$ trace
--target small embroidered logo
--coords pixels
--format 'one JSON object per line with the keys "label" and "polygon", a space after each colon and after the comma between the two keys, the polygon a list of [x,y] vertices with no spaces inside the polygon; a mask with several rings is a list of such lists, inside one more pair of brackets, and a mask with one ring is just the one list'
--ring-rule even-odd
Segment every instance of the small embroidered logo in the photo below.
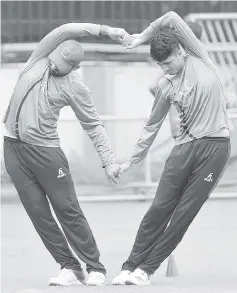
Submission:
{"label": "small embroidered logo", "polygon": [[213,173],[211,173],[205,178],[203,179],[208,182],[212,182],[213,180],[212,175],[213,177]]}
{"label": "small embroidered logo", "polygon": [[61,178],[66,176],[66,173],[62,171],[62,168],[59,168],[59,172],[57,176],[57,178]]}

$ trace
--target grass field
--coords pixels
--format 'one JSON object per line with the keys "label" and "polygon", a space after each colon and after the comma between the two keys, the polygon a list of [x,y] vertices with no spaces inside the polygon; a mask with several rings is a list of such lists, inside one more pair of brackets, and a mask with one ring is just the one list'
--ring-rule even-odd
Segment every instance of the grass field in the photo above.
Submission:
{"label": "grass field", "polygon": [[122,263],[129,254],[139,224],[145,212],[149,206],[151,201],[141,202],[85,203],[81,204],[83,210],[88,219],[101,252],[101,260],[107,268],[107,286],[100,288],[89,288],[85,286],[66,288],[47,288],[47,282],[49,278],[57,273],[59,268],[42,244],[22,206],[18,203],[3,203],[1,209],[1,267],[1,279],[2,293],[18,292],[25,293],[53,292],[72,293],[80,292],[84,293],[97,292],[154,293],[180,292],[184,293],[221,292],[237,292],[237,199],[228,200],[209,200],[205,205],[186,234],[183,240],[174,253],[179,272],[179,276],[172,278],[165,277],[167,265],[167,259],[152,278],[152,285],[147,287],[136,287],[132,286],[120,287],[111,287],[111,280],[119,271]]}

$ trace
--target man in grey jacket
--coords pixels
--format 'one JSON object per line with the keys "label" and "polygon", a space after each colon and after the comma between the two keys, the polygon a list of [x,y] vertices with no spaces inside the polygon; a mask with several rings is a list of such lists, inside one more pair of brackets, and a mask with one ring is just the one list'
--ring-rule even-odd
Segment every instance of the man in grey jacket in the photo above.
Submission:
{"label": "man in grey jacket", "polygon": [[[165,164],[153,202],[143,218],[138,230],[135,241],[129,256],[123,264],[121,273],[112,280],[114,285],[150,285],[150,276],[154,274],[164,260],[168,257],[181,241],[189,227],[219,181],[229,161],[231,148],[230,143],[228,119],[225,96],[219,75],[216,68],[204,47],[189,27],[177,13],[169,12],[151,23],[149,27],[132,39],[129,48],[133,48],[151,39],[150,52],[151,56],[161,67],[165,74],[159,81],[150,117],[143,129],[129,160],[121,166],[120,174],[130,169],[133,165],[142,164],[148,152],[158,133],[171,105],[175,106],[180,116],[181,123],[175,146]],[[175,32],[161,32],[161,28],[168,26]]]}
{"label": "man in grey jacket", "polygon": [[[80,43],[74,39],[92,35],[96,36],[107,35],[112,39],[122,43],[127,34],[123,29],[87,23],[69,23],[56,28],[42,39],[26,64],[15,86],[10,103],[4,118],[6,132],[4,140],[4,156],[6,168],[20,197],[22,203],[42,241],[55,260],[61,267],[59,274],[49,280],[49,285],[78,285],[82,284],[95,285],[104,285],[106,270],[99,260],[100,254],[88,223],[78,203],[67,159],[62,151],[57,131],[57,126],[60,110],[65,106],[71,106],[82,126],[89,136],[101,160],[107,178],[112,182],[117,183],[119,169],[109,143],[108,137],[94,106],[89,89],[80,79],[75,69],[79,68],[84,53]],[[79,261],[73,255],[68,245],[67,240],[77,256],[85,263],[89,274],[87,281]],[[48,201],[50,201],[65,234],[63,234],[51,213]]]}

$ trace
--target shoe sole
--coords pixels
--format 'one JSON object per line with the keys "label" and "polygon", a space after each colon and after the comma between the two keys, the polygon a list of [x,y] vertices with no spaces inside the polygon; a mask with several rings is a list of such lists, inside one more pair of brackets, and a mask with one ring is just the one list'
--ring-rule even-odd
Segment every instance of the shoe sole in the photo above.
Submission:
{"label": "shoe sole", "polygon": [[80,286],[84,284],[79,281],[77,282],[78,281],[74,282],[73,282],[69,284],[65,285],[65,284],[51,283],[47,284],[50,286],[54,286],[54,287],[58,286],[58,287],[62,286],[66,286],[64,287],[69,286]]}
{"label": "shoe sole", "polygon": [[106,285],[106,283],[102,284],[86,284],[87,286],[96,287],[98,286],[101,287]]}
{"label": "shoe sole", "polygon": [[135,285],[133,282],[129,281],[125,281],[125,284],[128,285]]}
{"label": "shoe sole", "polygon": [[47,285],[52,286],[56,286],[54,287],[59,286],[64,286],[62,285],[61,285],[53,283],[50,283]]}
{"label": "shoe sole", "polygon": [[126,285],[130,285],[139,286],[143,286],[150,285],[150,283],[141,284],[141,285],[133,283],[132,281],[126,281],[126,283],[125,281]]}

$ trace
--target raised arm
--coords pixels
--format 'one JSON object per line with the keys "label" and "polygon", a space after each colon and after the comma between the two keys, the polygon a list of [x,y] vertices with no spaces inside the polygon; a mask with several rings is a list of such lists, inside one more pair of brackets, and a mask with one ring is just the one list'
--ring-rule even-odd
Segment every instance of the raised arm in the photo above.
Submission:
{"label": "raised arm", "polygon": [[211,61],[207,52],[202,43],[195,35],[191,29],[185,21],[176,13],[172,11],[171,11],[166,14],[160,18],[153,22],[152,22],[150,26],[152,27],[154,31],[162,27],[166,27],[167,26],[173,29],[175,34],[177,38],[187,51],[193,55],[202,59],[205,61]]}
{"label": "raised arm", "polygon": [[69,23],[60,26],[56,28],[48,34],[41,40],[32,54],[27,64],[28,65],[36,60],[40,59],[47,56],[61,43],[69,39],[75,39],[92,35],[97,36],[102,35],[106,35],[113,39],[123,42],[121,36],[126,34],[125,30],[121,29],[114,28],[104,25],[100,25],[89,23]]}
{"label": "raised arm", "polygon": [[174,32],[180,42],[185,48],[191,54],[196,56],[209,63],[212,63],[207,51],[205,50],[204,46],[198,38],[197,38],[188,25],[176,12],[170,11],[156,20],[150,24],[150,26],[138,35],[132,41],[133,44],[129,47],[131,48],[135,47],[150,40],[154,35],[157,31],[165,27],[170,27]]}
{"label": "raised arm", "polygon": [[150,148],[156,137],[165,118],[168,112],[170,107],[170,103],[163,94],[160,88],[158,86],[156,93],[155,99],[150,117],[142,131],[141,135],[134,148],[134,150],[131,157],[129,161],[135,164],[142,164]]}

